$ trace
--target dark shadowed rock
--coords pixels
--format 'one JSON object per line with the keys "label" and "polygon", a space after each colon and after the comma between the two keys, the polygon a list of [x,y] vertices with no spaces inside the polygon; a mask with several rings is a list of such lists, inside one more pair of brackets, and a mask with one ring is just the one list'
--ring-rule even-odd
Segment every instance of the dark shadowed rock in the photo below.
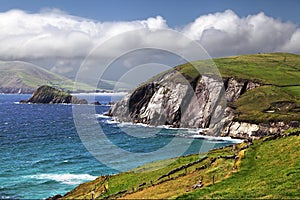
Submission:
{"label": "dark shadowed rock", "polygon": [[98,101],[91,103],[93,105],[100,105],[102,104]]}
{"label": "dark shadowed rock", "polygon": [[63,196],[59,194],[55,195],[56,196],[46,198],[46,200],[58,200],[62,198]]}
{"label": "dark shadowed rock", "polygon": [[88,104],[87,100],[85,99],[80,99],[74,96],[72,96],[72,102],[70,103],[75,104]]}
{"label": "dark shadowed rock", "polygon": [[42,85],[44,86],[40,86],[33,94],[30,98],[29,100],[23,100],[19,102],[22,103],[29,103],[48,104],[58,104],[63,103],[70,104],[68,103],[79,104],[87,104],[87,101],[84,99],[78,99],[77,97],[73,96],[70,94],[61,90],[51,87],[52,86]]}

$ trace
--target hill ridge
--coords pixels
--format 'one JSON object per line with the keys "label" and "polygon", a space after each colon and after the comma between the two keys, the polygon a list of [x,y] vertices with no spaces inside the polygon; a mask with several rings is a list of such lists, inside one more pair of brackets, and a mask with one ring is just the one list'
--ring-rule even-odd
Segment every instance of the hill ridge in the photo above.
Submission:
{"label": "hill ridge", "polygon": [[[28,62],[20,61],[0,61],[0,93],[32,93],[37,88],[42,85],[49,85],[58,87],[63,89],[67,91],[73,91],[74,82],[71,80],[63,76],[47,70],[41,67]],[[94,90],[94,88],[86,84],[82,83],[78,83],[76,90],[82,91],[89,90]]]}

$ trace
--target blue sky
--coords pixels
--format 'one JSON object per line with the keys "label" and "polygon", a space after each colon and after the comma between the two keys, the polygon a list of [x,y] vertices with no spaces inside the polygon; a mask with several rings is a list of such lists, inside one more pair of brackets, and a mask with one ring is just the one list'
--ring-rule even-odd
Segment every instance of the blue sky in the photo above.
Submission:
{"label": "blue sky", "polygon": [[11,9],[19,9],[34,13],[46,8],[57,8],[70,14],[100,21],[128,21],[144,19],[160,15],[166,19],[170,27],[183,26],[191,22],[199,16],[211,13],[222,12],[228,9],[232,10],[238,15],[242,17],[251,14],[255,14],[259,12],[264,12],[266,15],[281,19],[284,21],[291,21],[300,26],[300,0],[271,0],[251,0],[246,1],[230,0],[220,0],[216,1],[212,0],[133,0],[108,0],[104,1],[98,0],[27,0],[1,0],[0,8],[0,12],[4,12]]}

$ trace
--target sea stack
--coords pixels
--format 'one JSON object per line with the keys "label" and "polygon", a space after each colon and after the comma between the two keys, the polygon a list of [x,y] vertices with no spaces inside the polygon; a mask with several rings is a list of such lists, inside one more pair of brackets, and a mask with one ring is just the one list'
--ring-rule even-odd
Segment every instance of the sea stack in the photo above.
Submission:
{"label": "sea stack", "polygon": [[61,90],[47,85],[43,85],[38,88],[28,100],[23,100],[19,102],[22,103],[28,103],[47,104],[59,104],[63,103],[70,104],[70,103],[75,104],[86,104],[88,103],[87,100],[83,99],[78,99],[77,97],[73,96],[70,94]]}

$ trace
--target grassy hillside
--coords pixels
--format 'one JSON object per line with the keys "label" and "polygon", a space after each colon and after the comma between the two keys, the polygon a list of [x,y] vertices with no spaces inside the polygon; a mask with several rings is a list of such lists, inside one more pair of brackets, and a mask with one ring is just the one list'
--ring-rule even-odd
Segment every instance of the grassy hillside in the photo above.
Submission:
{"label": "grassy hillside", "polygon": [[[62,88],[66,90],[73,90],[73,81],[64,77],[51,72],[44,69],[35,65],[29,63],[17,61],[4,62],[0,61],[0,88],[18,88],[31,89],[33,90],[42,85],[51,85],[56,86]],[[79,83],[77,89],[82,90],[94,90],[91,86],[83,83]]]}
{"label": "grassy hillside", "polygon": [[[263,86],[247,92],[238,99],[232,106],[235,108],[236,120],[256,123],[278,121],[285,121],[300,120],[300,55],[284,53],[270,53],[268,54],[260,54],[233,56],[224,58],[217,58],[213,60],[223,78],[234,77],[239,79],[254,80],[260,82]],[[175,68],[190,81],[197,77],[198,71],[193,66],[193,65],[201,69],[210,68],[212,62],[202,61],[197,61],[192,64],[186,64],[178,66]]]}
{"label": "grassy hillside", "polygon": [[204,69],[212,69],[211,65],[214,63],[218,69],[222,77],[233,77],[250,80],[255,80],[268,85],[273,85],[283,87],[287,91],[294,95],[300,97],[300,55],[295,54],[283,53],[270,53],[266,54],[256,54],[233,56],[222,58],[217,58],[213,59],[213,62],[209,61],[204,60],[200,61],[196,61],[191,64],[185,64],[177,66],[176,69],[182,74],[189,80],[193,80],[197,75],[198,71],[193,67],[195,66],[203,71],[210,71]]}
{"label": "grassy hillside", "polygon": [[[212,150],[208,154],[192,155],[172,159],[172,163],[168,165],[170,160],[161,161],[150,163],[130,171],[111,176],[103,176],[98,178],[94,181],[82,184],[64,197],[68,199],[77,198],[75,199],[90,198],[94,192],[94,197],[101,198],[126,198],[131,199],[152,198],[189,198],[193,199],[198,198],[270,198],[300,198],[300,162],[298,157],[300,150],[300,139],[298,130],[297,136],[282,137],[278,139],[269,139],[255,141],[253,145],[245,149],[246,144],[244,143],[237,145],[238,152],[238,160],[233,159],[236,151],[232,146],[222,149]],[[201,179],[203,187],[194,189],[193,186],[198,184]]]}
{"label": "grassy hillside", "polygon": [[300,120],[300,104],[299,97],[285,90],[285,88],[274,86],[267,86],[269,85],[256,88],[247,92],[238,99],[234,104],[235,108],[236,120],[254,123],[262,123],[281,121],[287,122]]}
{"label": "grassy hillside", "polygon": [[261,54],[245,55],[235,56],[224,58],[219,58],[214,60],[223,77],[237,77],[251,80],[254,79],[259,80],[265,84],[271,84],[279,86],[287,86],[296,85],[300,86],[300,55],[284,53],[272,53],[268,54]]}
{"label": "grassy hillside", "polygon": [[299,157],[300,149],[300,136],[292,136],[270,141],[262,142],[264,141],[256,141],[255,145],[248,149],[245,153],[241,161],[239,172],[233,174],[227,179],[223,181],[196,191],[180,196],[180,198],[188,199],[203,198],[224,198],[228,199],[239,198],[258,198],[279,199],[283,199],[287,198],[296,199],[300,198],[300,161]]}

